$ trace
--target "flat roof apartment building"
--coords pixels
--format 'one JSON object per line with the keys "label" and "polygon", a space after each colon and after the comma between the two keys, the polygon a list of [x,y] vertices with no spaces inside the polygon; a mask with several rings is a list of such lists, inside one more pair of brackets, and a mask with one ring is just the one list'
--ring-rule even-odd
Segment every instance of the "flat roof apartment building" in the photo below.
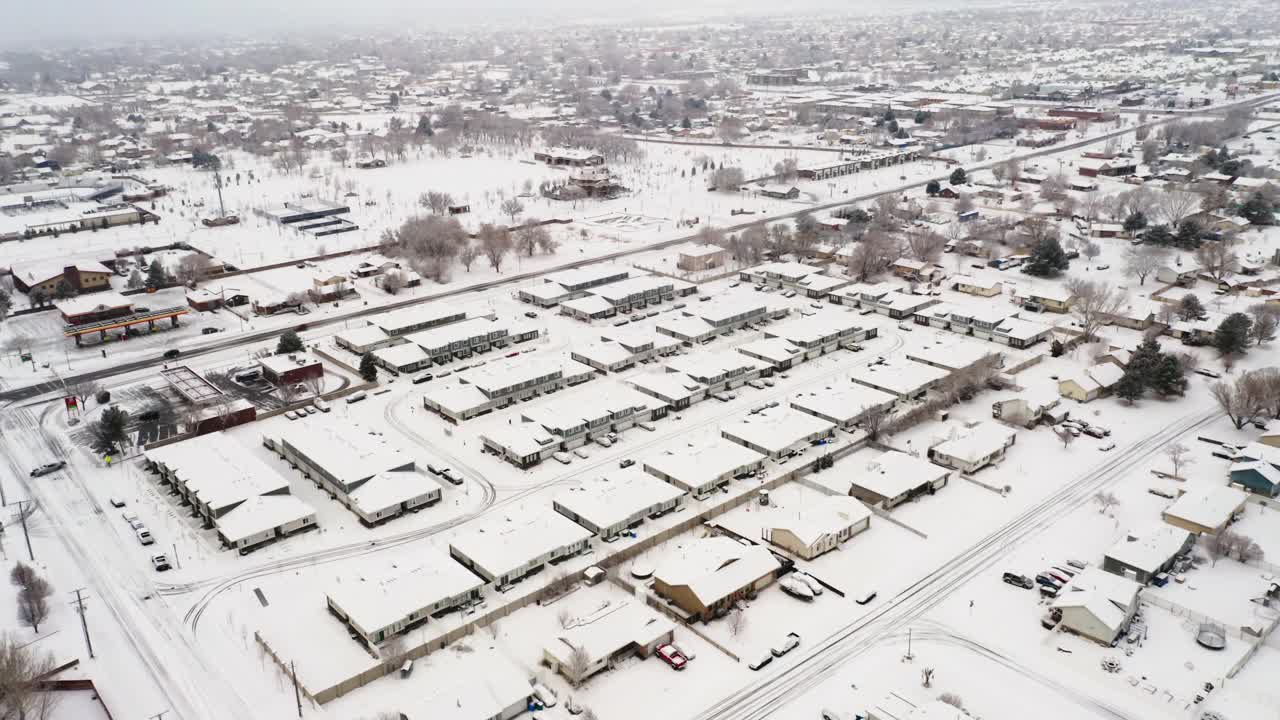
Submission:
{"label": "flat roof apartment building", "polygon": [[684,491],[634,466],[630,468],[610,470],[603,476],[592,479],[581,487],[568,489],[553,498],[553,508],[561,514],[586,528],[608,542],[627,529],[640,525],[647,519],[655,518],[678,509],[683,503]]}
{"label": "flat roof apartment building", "polygon": [[367,572],[358,573],[363,577],[353,578],[328,590],[326,599],[329,610],[373,648],[393,637],[406,633],[424,624],[433,616],[465,605],[478,600],[485,581],[441,552],[434,552],[416,560],[417,564],[406,569],[399,568],[391,569],[383,576],[366,578]]}
{"label": "flat roof apartment building", "polygon": [[549,511],[544,507],[525,507],[505,508],[504,513],[491,517],[477,527],[467,526],[450,542],[450,554],[458,562],[501,589],[543,569],[547,563],[555,564],[589,550],[592,532],[556,512]]}

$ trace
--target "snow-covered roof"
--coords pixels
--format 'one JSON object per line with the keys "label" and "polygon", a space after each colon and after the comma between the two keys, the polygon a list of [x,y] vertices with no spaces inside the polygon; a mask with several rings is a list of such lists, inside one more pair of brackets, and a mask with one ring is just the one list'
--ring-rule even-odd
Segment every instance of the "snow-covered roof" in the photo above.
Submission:
{"label": "snow-covered roof", "polygon": [[373,350],[374,357],[396,368],[402,367],[416,363],[421,363],[428,360],[430,356],[418,345],[411,343],[403,343]]}
{"label": "snow-covered roof", "polygon": [[441,493],[441,486],[431,478],[417,472],[380,472],[349,493],[349,498],[353,505],[366,515],[371,515],[401,506],[406,503],[417,505],[432,496],[439,497]]}
{"label": "snow-covered roof", "polygon": [[467,318],[467,312],[444,303],[427,303],[419,305],[411,306],[378,316],[368,321],[369,325],[379,327],[386,333],[390,335],[397,335],[412,327],[445,322],[451,319],[461,320]]}
{"label": "snow-covered roof", "polygon": [[827,536],[837,536],[844,531],[865,521],[872,515],[872,511],[852,496],[822,496],[819,500],[794,507],[784,507],[772,503],[758,509],[763,516],[759,521],[767,533],[783,530],[792,533],[803,545],[812,546]]}
{"label": "snow-covered roof", "polygon": [[895,395],[865,386],[852,383],[848,385],[829,386],[821,389],[803,390],[790,399],[789,403],[793,408],[843,424],[857,417],[871,408],[891,405],[898,399]]}
{"label": "snow-covered roof", "polygon": [[887,451],[869,460],[863,467],[855,465],[851,480],[853,484],[885,498],[895,498],[919,487],[937,482],[949,474],[950,470],[923,459],[899,451]]}
{"label": "snow-covered roof", "polygon": [[332,587],[327,593],[329,601],[346,614],[352,623],[370,636],[444,600],[456,597],[483,587],[484,581],[451,558],[440,552],[429,552],[415,557],[417,565],[407,569],[397,569],[381,577],[369,578],[361,577]]}
{"label": "snow-covered roof", "polygon": [[1131,531],[1107,551],[1106,556],[1122,564],[1153,574],[1180,551],[1190,534],[1187,530],[1167,525],[1161,524],[1152,526],[1143,530]]}
{"label": "snow-covered roof", "polygon": [[482,318],[474,318],[405,335],[409,341],[418,345],[428,352],[445,350],[454,342],[468,342],[473,338],[487,337],[508,330],[507,325],[501,322]]}
{"label": "snow-covered roof", "polygon": [[279,473],[256,456],[246,452],[246,448],[223,432],[208,434],[173,444],[145,451],[145,456],[151,461],[162,465],[202,502],[215,510],[229,506],[259,495],[287,493],[289,488],[288,481]]}
{"label": "snow-covered roof", "polygon": [[381,343],[391,342],[393,339],[388,336],[386,332],[374,324],[361,327],[342,331],[336,334],[335,338],[351,346],[359,348]]}
{"label": "snow-covered roof", "polygon": [[312,416],[304,423],[279,426],[279,439],[326,473],[329,480],[347,489],[382,472],[410,469],[414,466],[413,458],[362,427],[353,423],[329,419],[328,416]]}
{"label": "snow-covered roof", "polygon": [[653,371],[630,377],[627,382],[640,390],[668,400],[672,402],[689,397],[705,389],[705,386],[681,373],[671,373],[660,371]]}
{"label": "snow-covered roof", "polygon": [[586,295],[581,297],[565,301],[561,303],[561,307],[580,313],[589,315],[599,313],[603,313],[613,309],[614,305],[599,295]]}
{"label": "snow-covered roof", "polygon": [[242,540],[306,518],[315,519],[315,510],[305,502],[291,495],[278,495],[256,496],[245,501],[217,519],[216,526],[219,533],[227,542],[233,545]]}
{"label": "snow-covered roof", "polygon": [[1186,492],[1164,511],[1164,515],[1179,518],[1203,527],[1215,528],[1224,524],[1247,501],[1247,493],[1236,488],[1215,485],[1190,489]]}
{"label": "snow-covered roof", "polygon": [[697,539],[682,546],[680,555],[667,560],[655,572],[655,578],[670,586],[686,586],[704,606],[711,606],[719,600],[780,568],[780,563],[768,549],[760,545],[745,545],[725,535]]}
{"label": "snow-covered roof", "polygon": [[714,441],[682,444],[646,458],[642,463],[646,470],[660,474],[687,490],[696,489],[758,466],[763,462],[765,456],[753,450],[717,437]]}
{"label": "snow-covered roof", "polygon": [[546,646],[546,650],[559,661],[562,666],[572,666],[569,657],[576,648],[585,652],[590,660],[589,667],[632,646],[646,647],[674,632],[674,624],[668,619],[649,610],[643,604],[631,602],[610,608],[595,616],[583,619],[576,625],[564,631]]}
{"label": "snow-covered roof", "polygon": [[570,488],[557,495],[554,499],[555,504],[600,528],[607,528],[634,520],[636,515],[651,508],[673,501],[684,495],[685,491],[661,480],[637,467],[614,469],[578,488]]}
{"label": "snow-covered roof", "polygon": [[811,315],[792,319],[768,328],[764,333],[766,337],[780,337],[801,346],[808,347],[816,343],[838,336],[851,334],[865,326],[860,316],[848,309],[843,310],[831,308],[821,310]]}
{"label": "snow-covered roof", "polygon": [[508,661],[480,656],[467,667],[454,670],[453,681],[434,683],[434,689],[412,702],[401,704],[399,711],[405,720],[475,720],[499,717],[510,707],[525,704],[533,692],[528,673]]}
{"label": "snow-covered roof", "polygon": [[948,376],[949,371],[915,362],[900,362],[881,365],[870,365],[856,370],[850,377],[854,382],[885,391],[903,397],[914,395]]}
{"label": "snow-covered roof", "polygon": [[1072,579],[1051,605],[1055,608],[1083,607],[1113,632],[1118,632],[1128,614],[1128,610],[1136,600],[1141,588],[1140,583],[1103,570],[1095,566],[1085,568]]}
{"label": "snow-covered roof", "polygon": [[496,579],[519,569],[533,559],[547,556],[563,548],[589,540],[593,536],[591,532],[547,507],[509,507],[505,517],[492,517],[474,527],[469,525],[454,536],[449,546],[472,561],[476,566]]}
{"label": "snow-covered roof", "polygon": [[133,301],[119,293],[111,291],[92,293],[55,301],[55,307],[65,316],[73,316],[96,312],[100,312],[122,307],[131,306]]}
{"label": "snow-covered roof", "polygon": [[933,452],[957,459],[964,462],[976,462],[993,454],[1008,446],[1017,433],[1013,429],[991,422],[982,422],[965,430],[957,437],[933,446]]}
{"label": "snow-covered roof", "polygon": [[722,436],[745,445],[763,449],[770,454],[781,453],[792,447],[831,433],[835,426],[829,421],[789,408],[778,407],[765,410],[722,427]]}

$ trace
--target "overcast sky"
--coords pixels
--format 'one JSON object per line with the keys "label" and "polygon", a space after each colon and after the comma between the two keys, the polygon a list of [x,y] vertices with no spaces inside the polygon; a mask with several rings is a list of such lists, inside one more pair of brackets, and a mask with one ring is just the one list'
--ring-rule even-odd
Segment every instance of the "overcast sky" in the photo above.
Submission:
{"label": "overcast sky", "polygon": [[[880,0],[789,0],[781,6],[774,0],[645,0],[641,2],[603,0],[319,0],[6,0],[0,30],[0,50],[29,49],[35,44],[72,45],[86,41],[91,44],[159,36],[176,39],[215,33],[262,35],[327,28],[352,29],[360,26],[429,27],[440,24],[513,23],[528,19],[563,23],[581,20],[635,19],[649,14],[656,20],[676,22],[749,12],[777,14],[784,6],[787,11],[829,9],[841,12],[887,8]],[[912,6],[977,4],[976,0],[912,0]]]}

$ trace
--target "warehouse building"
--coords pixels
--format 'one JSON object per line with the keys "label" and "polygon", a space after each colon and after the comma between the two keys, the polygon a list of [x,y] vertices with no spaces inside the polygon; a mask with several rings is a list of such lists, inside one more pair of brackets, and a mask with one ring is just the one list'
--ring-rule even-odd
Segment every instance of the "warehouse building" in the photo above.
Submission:
{"label": "warehouse building", "polygon": [[627,529],[640,525],[647,519],[653,519],[677,510],[682,504],[685,492],[636,467],[613,470],[581,487],[568,489],[553,499],[553,507],[559,513],[590,530],[606,542],[612,540]]}
{"label": "warehouse building", "polygon": [[224,545],[244,553],[259,545],[316,526],[315,510],[290,494],[288,481],[224,433],[212,433],[177,443],[147,450],[144,454],[150,468],[159,474],[161,482],[169,484],[184,504],[191,506],[193,516],[202,518],[206,527],[216,528]]}
{"label": "warehouse building", "polygon": [[516,507],[507,509],[503,517],[496,516],[476,527],[467,526],[450,542],[450,553],[453,558],[499,588],[503,589],[542,569],[548,564],[557,564],[589,550],[592,532],[561,515],[541,508]]}
{"label": "warehouse building", "polygon": [[834,436],[835,425],[829,421],[789,408],[780,407],[766,409],[723,427],[720,433],[723,437],[742,446],[775,459],[791,454]]}
{"label": "warehouse building", "polygon": [[406,633],[426,623],[430,618],[478,601],[484,581],[442,553],[431,553],[416,560],[419,564],[409,568],[393,568],[381,577],[364,577],[371,574],[362,570],[360,575],[330,589],[327,595],[328,609],[371,647],[375,647],[392,637]]}
{"label": "warehouse building", "polygon": [[370,526],[386,521],[416,508],[431,505],[440,500],[442,492],[439,483],[415,471],[414,459],[357,425],[311,417],[306,423],[281,426],[276,438],[264,437],[263,443],[357,515],[363,524]]}
{"label": "warehouse building", "polygon": [[750,598],[773,583],[782,565],[765,546],[740,543],[724,535],[697,539],[683,544],[677,556],[666,559],[655,571],[653,588],[657,594],[675,605],[688,621],[699,619],[706,622],[726,613],[737,600]]}
{"label": "warehouse building", "polygon": [[708,442],[686,443],[646,458],[642,464],[645,471],[699,499],[704,499],[735,478],[742,478],[752,476],[763,468],[765,459],[763,454],[724,439],[717,438]]}

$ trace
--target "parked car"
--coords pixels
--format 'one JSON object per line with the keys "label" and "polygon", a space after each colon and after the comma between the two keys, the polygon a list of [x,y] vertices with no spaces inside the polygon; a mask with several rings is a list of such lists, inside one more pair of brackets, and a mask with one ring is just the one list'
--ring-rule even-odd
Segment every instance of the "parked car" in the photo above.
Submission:
{"label": "parked car", "polygon": [[464,481],[462,476],[454,471],[446,468],[440,474],[441,478],[455,485],[462,485]]}
{"label": "parked car", "polygon": [[1105,437],[1105,434],[1102,429],[1097,426],[1092,426],[1085,429],[1081,432],[1097,439],[1101,439]]}
{"label": "parked car", "polygon": [[533,311],[526,311],[524,314],[525,317],[533,319],[538,317],[537,313]]}
{"label": "parked car", "polygon": [[783,579],[778,583],[783,591],[792,596],[804,600],[809,601],[813,599],[814,595],[808,585],[793,578],[789,577]]}
{"label": "parked car", "polygon": [[313,402],[313,407],[324,413],[330,412],[332,408],[323,398],[316,398]]}
{"label": "parked car", "polygon": [[169,562],[164,554],[151,555],[151,562],[155,570],[163,572],[169,570],[171,567]]}
{"label": "parked car", "polygon": [[877,591],[871,591],[856,598],[855,602],[860,605],[866,605],[874,601],[877,596]]}
{"label": "parked car", "polygon": [[796,633],[792,632],[787,634],[780,642],[771,648],[770,652],[775,657],[782,657],[799,646],[800,642],[800,636]]}
{"label": "parked car", "polygon": [[1046,629],[1053,630],[1061,619],[1061,609],[1055,608],[1052,609],[1041,617],[1041,625]]}
{"label": "parked car", "polygon": [[132,529],[136,529],[142,526],[137,514],[132,511],[125,511],[120,514],[121,516]]}
{"label": "parked car", "polygon": [[1104,452],[1108,451],[1113,450],[1116,446],[1114,442],[1107,442],[1099,447],[1099,450]]}
{"label": "parked car", "polygon": [[31,470],[30,477],[39,477],[49,474],[65,467],[67,462],[63,460],[58,460],[52,462],[46,463]]}
{"label": "parked car", "polygon": [[774,656],[773,656],[771,652],[767,652],[748,664],[749,669],[753,671],[757,671],[763,668],[772,662]]}
{"label": "parked car", "polygon": [[154,544],[154,539],[146,526],[141,524],[135,528],[135,534],[140,544],[144,546]]}
{"label": "parked car", "polygon": [[553,459],[563,464],[568,464],[572,462],[572,457],[568,453],[562,452],[556,452],[552,454]]}
{"label": "parked car", "polygon": [[687,664],[687,658],[681,653],[671,644],[662,644],[655,650],[655,654],[672,668],[678,671],[684,669]]}
{"label": "parked car", "polygon": [[221,331],[219,328],[210,327],[202,328],[201,333],[205,335],[215,334]]}
{"label": "parked car", "polygon": [[1032,580],[1024,575],[1008,572],[1004,572],[1002,578],[1003,581],[1008,584],[1025,589],[1031,589],[1036,585]]}
{"label": "parked car", "polygon": [[1202,368],[1198,368],[1193,371],[1196,373],[1206,377],[1216,379],[1221,378],[1220,374],[1214,371],[1208,369]]}
{"label": "parked car", "polygon": [[804,584],[811,590],[814,596],[822,595],[823,591],[823,586],[814,577],[802,572],[796,572],[792,574],[795,579]]}
{"label": "parked car", "polygon": [[345,400],[347,404],[355,403],[366,399],[367,395],[365,391],[361,390],[346,397]]}
{"label": "parked car", "polygon": [[126,506],[126,501],[118,497],[113,496],[108,498],[109,504],[114,508],[121,508]]}
{"label": "parked car", "polygon": [[433,379],[434,375],[430,372],[426,372],[418,375],[413,378],[412,381],[413,384],[419,384],[427,382]]}
{"label": "parked car", "polygon": [[1049,575],[1044,573],[1036,574],[1035,580],[1037,584],[1054,588],[1055,590],[1061,588],[1061,583],[1056,579]]}
{"label": "parked car", "polygon": [[634,465],[635,461],[630,458],[625,458],[619,462],[619,468],[626,468]]}
{"label": "parked car", "polygon": [[181,352],[178,348],[172,348],[165,351],[162,357],[165,359],[173,359],[179,357]]}
{"label": "parked car", "polygon": [[588,452],[583,448],[579,447],[580,448],[576,448],[572,451],[573,455],[583,459],[588,459],[590,456]]}

